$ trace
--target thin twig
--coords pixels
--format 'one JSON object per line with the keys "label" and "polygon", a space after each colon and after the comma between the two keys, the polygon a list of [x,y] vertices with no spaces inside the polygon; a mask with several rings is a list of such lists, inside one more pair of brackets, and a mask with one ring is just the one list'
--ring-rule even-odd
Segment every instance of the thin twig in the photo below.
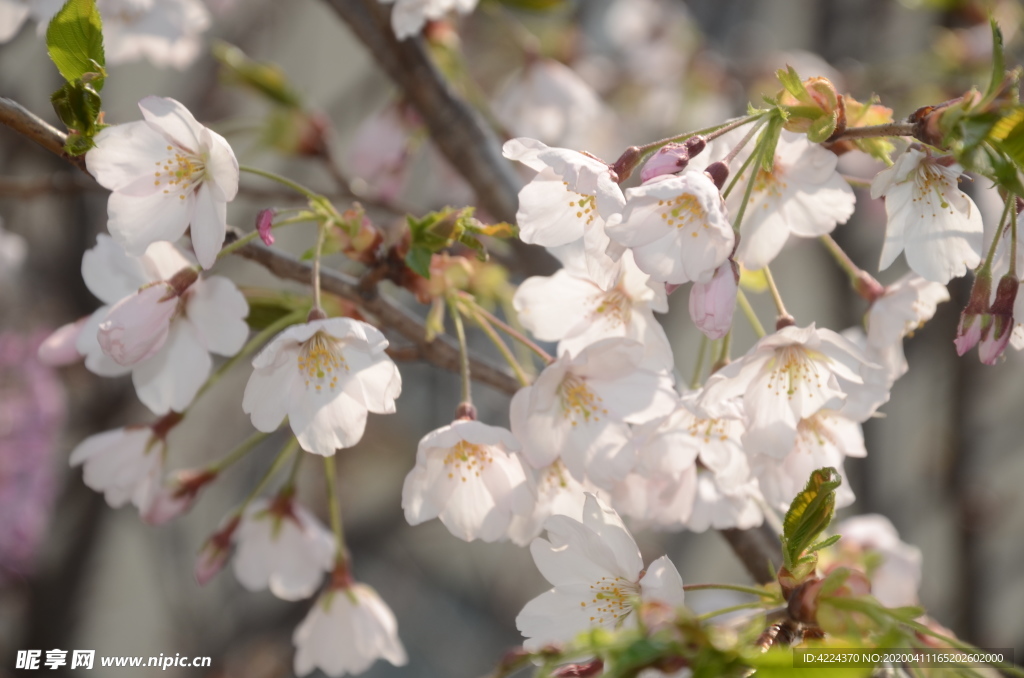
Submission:
{"label": "thin twig", "polygon": [[88,174],[84,156],[71,156],[64,151],[66,136],[48,123],[16,102],[0,96],[0,122],[70,163],[83,172]]}

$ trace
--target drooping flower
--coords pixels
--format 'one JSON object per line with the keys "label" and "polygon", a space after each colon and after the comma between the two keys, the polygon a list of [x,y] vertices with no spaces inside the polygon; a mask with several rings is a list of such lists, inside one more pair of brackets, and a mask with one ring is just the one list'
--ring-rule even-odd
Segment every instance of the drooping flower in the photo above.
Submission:
{"label": "drooping flower", "polygon": [[585,495],[588,492],[603,496],[598,488],[591,483],[578,481],[570,474],[561,460],[555,460],[551,465],[538,469],[526,468],[528,484],[519,486],[516,490],[514,514],[510,523],[508,534],[511,541],[520,546],[526,546],[542,532],[544,522],[551,516],[556,515],[569,516],[577,520],[582,520]]}
{"label": "drooping flower", "polygon": [[[76,347],[89,370],[102,376],[120,376],[130,372],[139,398],[152,412],[163,415],[172,410],[180,412],[187,407],[209,375],[212,368],[211,353],[228,356],[238,353],[248,335],[248,327],[244,319],[248,313],[248,303],[232,281],[219,276],[197,279],[169,303],[160,301],[167,280],[174,280],[176,274],[190,266],[190,262],[169,242],[153,243],[140,258],[130,256],[107,235],[99,235],[96,246],[84,253],[81,272],[87,286],[105,305],[92,314],[80,329],[76,339]],[[124,332],[125,325],[135,321],[122,305],[120,314],[110,319],[111,307],[130,299],[132,305],[152,302],[161,308],[145,322],[134,326],[144,331],[129,335]],[[174,311],[169,321],[161,311]],[[101,340],[101,326],[105,326],[107,333]],[[111,354],[131,364],[120,364]],[[137,290],[150,285],[142,294]],[[147,299],[151,293],[158,298]]]}
{"label": "drooping flower", "polygon": [[623,248],[610,244],[605,229],[606,221],[622,210],[624,198],[606,163],[579,152],[563,148],[551,148],[534,139],[518,138],[507,141],[503,147],[503,156],[522,163],[538,173],[520,192],[517,220],[523,242],[556,248],[583,240],[589,274],[602,288],[614,283],[617,271],[609,270],[609,260],[618,262]]}
{"label": "drooping flower", "polygon": [[166,446],[162,433],[149,425],[115,429],[88,437],[73,450],[70,456],[70,466],[83,466],[83,479],[86,485],[99,492],[103,492],[107,502],[112,508],[117,508],[130,501],[143,513],[148,511],[159,489]]}
{"label": "drooping flower", "polygon": [[304,450],[325,456],[333,455],[337,449],[354,446],[362,438],[368,412],[387,414],[395,412],[395,400],[401,392],[401,378],[397,368],[385,352],[388,343],[381,332],[367,323],[346,318],[327,318],[293,326],[279,334],[253,360],[253,372],[243,394],[243,410],[250,415],[254,427],[263,432],[275,431],[287,415],[290,427]]}
{"label": "drooping flower", "polygon": [[912,147],[897,159],[893,166],[880,172],[872,182],[871,193],[872,198],[885,197],[887,228],[879,268],[888,268],[901,251],[905,252],[907,263],[913,271],[928,280],[944,284],[953,278],[964,275],[968,269],[977,266],[981,260],[983,229],[981,213],[971,198],[959,189],[958,180],[964,169],[950,158],[934,157],[925,151]]}
{"label": "drooping flower", "polygon": [[681,576],[666,555],[654,561],[645,569],[639,550],[617,513],[592,494],[588,494],[585,502],[582,522],[566,516],[553,516],[544,523],[549,538],[536,538],[531,545],[531,553],[542,575],[553,585],[552,589],[529,602],[516,618],[516,626],[525,637],[524,648],[535,652],[547,644],[569,641],[581,632],[594,627],[613,629],[636,623],[635,605],[655,601],[675,609],[684,605],[684,595]]}
{"label": "drooping flower", "polygon": [[642,367],[643,346],[633,341],[614,338],[602,340],[585,348],[577,355],[565,354],[545,369],[532,385],[518,391],[511,402],[511,424],[513,433],[523,446],[523,456],[536,468],[545,467],[560,457],[570,472],[579,480],[587,477],[600,487],[606,487],[632,469],[635,460],[623,446],[629,435],[628,423],[640,423],[671,411],[676,399],[669,373]]}
{"label": "drooping flower", "polygon": [[513,300],[520,322],[539,339],[559,342],[559,352],[579,353],[583,348],[603,338],[621,337],[638,341],[645,346],[644,364],[656,368],[672,369],[673,361],[671,347],[663,328],[653,316],[653,312],[667,313],[668,305],[664,285],[654,282],[634,265],[632,255],[628,252],[623,255],[617,282],[607,290],[591,279],[585,270],[567,266],[551,276],[537,276],[529,278],[520,285]]}
{"label": "drooping flower", "polygon": [[303,676],[318,668],[332,678],[365,672],[377,659],[385,659],[397,667],[407,664],[407,654],[398,636],[395,616],[373,588],[361,583],[354,583],[346,573],[339,576],[337,569],[331,579],[331,585],[318,599],[293,635],[293,642],[296,647],[294,669],[296,676]]}
{"label": "drooping flower", "polygon": [[138,103],[145,120],[106,127],[95,138],[96,146],[86,154],[86,162],[90,172],[102,186],[113,191],[108,202],[108,228],[115,239],[133,255],[141,255],[150,244],[159,241],[177,241],[190,226],[192,242],[198,262],[206,269],[212,266],[223,244],[226,231],[226,206],[237,194],[239,171],[234,153],[224,138],[200,124],[183,105],[172,99],[150,96]]}
{"label": "drooping flower", "polygon": [[621,218],[608,225],[606,231],[612,240],[632,250],[638,267],[655,280],[672,284],[679,284],[692,281],[709,282],[717,268],[723,264],[734,249],[735,234],[727,218],[719,191],[711,179],[702,171],[692,170],[681,174],[662,177],[626,191],[625,204]]}
{"label": "drooping flower", "polygon": [[817,328],[814,324],[804,328],[789,326],[763,338],[743,357],[718,371],[707,382],[699,403],[703,410],[713,413],[725,402],[743,395],[743,405],[747,420],[747,431],[743,438],[744,447],[750,452],[764,454],[781,459],[793,449],[799,422],[824,408],[837,409],[846,398],[839,379],[854,384],[863,384],[859,368],[868,362],[861,350],[831,330]]}
{"label": "drooping flower", "polygon": [[470,12],[475,8],[478,0],[379,0],[385,4],[395,4],[391,16],[391,23],[396,36],[400,40],[419,34],[428,20],[433,21],[441,19],[452,10],[464,14]]}
{"label": "drooping flower", "polygon": [[505,538],[513,513],[517,487],[527,481],[518,453],[520,445],[508,430],[469,420],[458,420],[449,425],[428,433],[419,443],[415,468],[407,475],[403,488],[402,505],[408,522],[413,526],[438,517],[454,536],[467,541],[478,539],[490,542]]}
{"label": "drooping flower", "polygon": [[255,500],[247,509],[234,535],[236,547],[233,566],[237,578],[244,587],[253,591],[269,588],[274,595],[284,600],[299,600],[311,596],[319,587],[325,573],[330,571],[337,548],[334,537],[308,510],[294,501],[293,492],[284,491],[272,500]]}
{"label": "drooping flower", "polygon": [[736,264],[728,260],[716,270],[711,280],[705,283],[697,282],[691,287],[688,308],[691,319],[700,331],[711,339],[720,339],[726,336],[732,326],[732,321],[737,301],[738,281],[738,273]]}

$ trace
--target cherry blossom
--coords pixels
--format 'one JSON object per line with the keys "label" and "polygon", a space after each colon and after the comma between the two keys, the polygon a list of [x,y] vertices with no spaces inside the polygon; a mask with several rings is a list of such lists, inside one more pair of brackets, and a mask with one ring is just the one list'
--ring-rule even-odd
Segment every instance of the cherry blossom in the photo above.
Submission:
{"label": "cherry blossom", "polygon": [[404,666],[407,662],[406,652],[397,634],[397,623],[393,613],[372,587],[361,583],[346,582],[334,584],[320,596],[294,634],[293,641],[296,647],[294,670],[296,675],[303,676],[318,668],[333,678],[348,674],[364,673],[377,659],[384,659],[396,666]]}
{"label": "cherry blossom", "polygon": [[656,601],[675,609],[684,605],[682,580],[676,568],[666,556],[656,559],[645,570],[639,549],[617,513],[592,494],[587,494],[582,521],[565,516],[553,516],[544,523],[548,539],[538,538],[531,543],[531,553],[541,573],[554,588],[527,603],[516,619],[517,627],[526,639],[523,646],[530,651],[536,651],[548,644],[570,641],[579,633],[593,627],[615,628],[636,622],[635,604]]}
{"label": "cherry blossom", "polygon": [[559,342],[559,352],[577,353],[590,344],[607,337],[621,337],[638,341],[645,346],[644,364],[656,368],[670,369],[673,364],[672,350],[664,330],[654,317],[653,312],[665,313],[669,309],[664,286],[654,282],[635,266],[631,253],[623,254],[617,281],[611,288],[604,289],[583,270],[569,265],[550,276],[537,276],[529,278],[520,285],[513,300],[520,322],[539,339]]}
{"label": "cherry blossom", "polygon": [[677,408],[668,415],[635,427],[628,446],[636,450],[636,469],[613,490],[616,505],[622,513],[661,529],[677,530],[685,528],[701,533],[712,526],[718,529],[733,527],[745,529],[761,524],[763,517],[756,502],[759,497],[755,481],[751,475],[741,440],[744,429],[740,404],[734,401],[720,408],[723,416],[711,417],[696,405],[697,393],[692,393],[681,399]]}
{"label": "cherry blossom", "polygon": [[496,95],[493,107],[494,114],[513,136],[535,138],[549,145],[579,148],[594,148],[595,132],[602,129],[602,123],[612,123],[613,117],[594,90],[570,68],[553,59],[538,58],[530,60],[503,85]]}
{"label": "cherry blossom", "polygon": [[523,455],[536,468],[544,467],[560,457],[570,472],[579,480],[587,477],[602,488],[632,469],[634,459],[624,445],[630,434],[628,424],[642,422],[671,411],[676,401],[670,374],[642,367],[644,346],[633,341],[612,338],[602,340],[585,348],[577,355],[565,354],[545,369],[532,385],[518,391],[511,402],[511,422],[513,434],[523,445]]}
{"label": "cherry blossom", "polygon": [[738,284],[738,273],[736,265],[732,261],[728,261],[717,268],[712,279],[705,283],[697,282],[691,287],[688,308],[691,319],[700,331],[711,339],[722,339],[730,330],[737,300]]}
{"label": "cherry blossom", "polygon": [[413,526],[438,517],[454,536],[467,541],[477,540],[494,541],[505,538],[513,513],[517,487],[526,482],[522,462],[516,453],[521,446],[508,430],[474,421],[459,420],[428,434],[419,442],[416,465],[406,478],[402,494],[402,504],[408,522]]}
{"label": "cherry blossom", "polygon": [[589,492],[602,497],[602,491],[587,480],[578,481],[570,474],[561,460],[556,459],[552,464],[539,469],[526,468],[527,483],[516,488],[516,496],[514,500],[515,512],[509,525],[508,536],[516,545],[525,546],[542,533],[544,521],[552,515],[564,515],[582,521],[585,493]]}
{"label": "cherry blossom", "polygon": [[632,250],[638,267],[655,280],[672,284],[694,281],[710,282],[716,268],[724,263],[734,248],[735,234],[726,216],[723,203],[717,187],[703,171],[691,170],[678,175],[665,176],[627,190],[621,218],[608,225],[606,231],[612,240]]}
{"label": "cherry blossom", "polygon": [[99,492],[103,492],[107,503],[115,509],[130,501],[144,513],[148,510],[159,489],[163,468],[163,458],[166,446],[161,436],[157,435],[151,427],[139,426],[115,429],[91,436],[82,441],[71,453],[70,462],[72,466],[83,466],[83,478],[86,485]]}
{"label": "cherry blossom", "polygon": [[183,105],[173,99],[150,96],[138,103],[145,120],[106,127],[95,138],[96,146],[86,154],[86,162],[90,172],[102,186],[113,191],[108,202],[108,228],[115,239],[133,255],[141,255],[150,244],[160,240],[175,241],[190,227],[193,247],[199,262],[204,268],[211,268],[223,244],[226,231],[226,206],[237,194],[239,171],[234,153],[224,138],[200,124]]}
{"label": "cherry blossom", "polygon": [[385,4],[394,4],[391,16],[392,27],[397,37],[401,40],[419,34],[428,20],[432,21],[441,19],[451,11],[457,11],[464,14],[472,11],[479,0],[379,0]]}
{"label": "cherry blossom", "polygon": [[[740,237],[735,259],[751,271],[763,268],[777,256],[791,235],[808,238],[828,234],[840,223],[844,223],[854,212],[855,198],[852,190],[836,169],[837,157],[817,144],[810,143],[804,135],[783,130],[779,139],[772,172],[757,168],[754,183],[740,229]],[[749,130],[743,127],[712,142],[712,149],[691,162],[691,167],[722,159]],[[740,176],[727,202],[730,213],[736,214],[741,204],[750,169]],[[752,150],[754,144],[748,144],[733,161],[733,167],[740,167]]]}
{"label": "cherry blossom", "polygon": [[236,577],[245,588],[256,591],[268,588],[275,596],[284,600],[299,600],[311,596],[321,584],[324,573],[330,571],[337,548],[333,535],[304,507],[295,502],[290,491],[277,495],[273,501],[255,500],[247,509],[234,535],[236,547],[233,566]]}
{"label": "cherry blossom", "polygon": [[949,300],[949,292],[943,284],[929,281],[913,273],[908,273],[895,282],[885,287],[884,293],[872,303],[867,316],[867,340],[870,348],[881,349],[900,342],[904,337],[911,335],[926,322],[933,317],[938,304]]}
{"label": "cherry blossom", "polygon": [[714,413],[716,408],[729,399],[742,396],[748,427],[743,439],[744,446],[749,452],[765,454],[781,459],[793,449],[799,422],[826,407],[838,408],[846,397],[846,393],[841,387],[839,378],[853,384],[864,384],[858,368],[868,362],[860,349],[831,330],[817,328],[813,324],[804,328],[789,326],[761,339],[743,357],[718,371],[707,382],[699,404],[707,411]]}
{"label": "cherry blossom", "polygon": [[[106,304],[95,312],[81,327],[76,338],[76,347],[89,370],[102,376],[119,376],[130,372],[139,398],[155,414],[165,414],[171,410],[182,412],[190,403],[212,370],[211,353],[228,356],[238,353],[248,335],[248,327],[244,320],[249,309],[244,297],[230,280],[219,276],[198,279],[169,304],[158,299],[168,290],[162,283],[192,264],[174,246],[167,242],[153,243],[141,257],[131,257],[108,236],[100,235],[95,246],[85,253],[82,264],[82,274],[88,288]],[[151,302],[158,306],[153,315],[139,319],[132,316],[131,307]],[[143,330],[128,337],[125,322]],[[167,311],[174,312],[165,324]],[[110,317],[115,308],[121,311]]]}
{"label": "cherry blossom", "polygon": [[608,165],[590,156],[564,148],[551,148],[536,140],[523,137],[505,142],[503,156],[522,163],[538,173],[520,192],[517,218],[520,238],[525,242],[551,248],[583,241],[589,275],[603,287],[614,284],[616,272],[608,270],[608,257],[615,262],[621,257],[622,249],[609,242],[605,229],[606,221],[621,211],[624,201],[622,193],[612,176]]}
{"label": "cherry blossom", "polygon": [[906,255],[907,263],[914,272],[928,280],[944,284],[953,278],[961,276],[980,263],[983,237],[982,215],[973,200],[959,189],[958,180],[964,169],[949,158],[937,157],[912,146],[897,159],[893,166],[880,172],[872,182],[871,193],[872,198],[886,197],[887,229],[879,265],[880,269],[888,268],[903,250]]}
{"label": "cherry blossom", "polygon": [[293,326],[276,336],[253,360],[253,372],[245,389],[242,405],[257,430],[268,432],[276,430],[287,415],[290,426],[302,448],[308,451],[325,456],[333,455],[337,449],[354,446],[362,438],[368,412],[387,414],[395,412],[395,400],[401,392],[401,378],[397,368],[385,352],[388,343],[381,332],[367,323],[347,318],[328,318]]}

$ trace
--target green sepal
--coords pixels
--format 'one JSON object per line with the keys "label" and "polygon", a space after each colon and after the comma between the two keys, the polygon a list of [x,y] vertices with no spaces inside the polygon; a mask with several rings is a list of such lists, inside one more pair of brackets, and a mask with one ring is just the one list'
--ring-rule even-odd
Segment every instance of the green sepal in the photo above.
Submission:
{"label": "green sepal", "polygon": [[788,65],[785,71],[781,69],[776,72],[776,76],[787,92],[800,101],[815,109],[820,113],[821,109],[815,104],[813,99],[807,91],[800,77],[792,66]]}
{"label": "green sepal", "polygon": [[805,551],[830,524],[835,512],[835,491],[842,483],[841,477],[834,467],[825,467],[812,472],[804,489],[794,498],[784,519],[782,541],[784,561],[786,568],[795,574],[799,564],[807,564],[808,559],[817,560],[814,556],[802,557]]}
{"label": "green sepal", "polygon": [[759,163],[762,170],[769,173],[774,170],[775,158],[775,152],[787,115],[782,109],[777,108],[770,117],[758,139],[756,152],[759,152]]}
{"label": "green sepal", "polygon": [[422,246],[412,246],[408,251],[405,258],[405,263],[417,274],[425,278],[430,278],[430,265],[433,253],[430,249]]}
{"label": "green sepal", "polygon": [[46,42],[49,55],[65,80],[71,82],[81,80],[90,83],[96,92],[101,92],[106,74],[104,70],[105,62],[101,17],[94,0],[68,0],[50,21],[46,33]]}
{"label": "green sepal", "polygon": [[63,122],[70,132],[66,140],[64,150],[71,156],[82,155],[94,146],[93,137],[102,128],[97,122],[101,106],[101,98],[91,85],[79,80],[65,84],[51,95],[51,103],[59,119]]}
{"label": "green sepal", "polygon": [[831,116],[823,115],[816,120],[812,122],[806,133],[809,141],[816,143],[821,143],[829,139],[835,131],[838,121],[839,114],[837,110]]}

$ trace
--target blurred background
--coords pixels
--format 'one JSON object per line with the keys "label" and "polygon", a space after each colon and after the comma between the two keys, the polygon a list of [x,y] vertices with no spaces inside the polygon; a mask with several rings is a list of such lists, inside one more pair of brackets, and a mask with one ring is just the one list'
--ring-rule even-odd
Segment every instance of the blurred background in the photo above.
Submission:
{"label": "blurred background", "polygon": [[[36,345],[54,328],[92,312],[99,304],[81,283],[80,258],[105,228],[107,191],[42,149],[0,127],[0,220],[16,238],[0,259],[0,676],[12,675],[16,649],[95,649],[97,655],[171,655],[212,656],[213,669],[93,669],[92,675],[271,677],[291,675],[291,635],[311,603],[287,603],[242,589],[229,569],[201,589],[191,576],[197,549],[261,476],[286,439],[277,434],[205,492],[189,514],[161,528],[144,526],[133,508],[113,510],[68,467],[68,453],[87,435],[154,418],[137,402],[129,380],[102,380],[78,365],[55,371],[35,362]],[[459,88],[504,135],[528,135],[614,159],[625,147],[719,122],[778,89],[772,74],[788,62],[804,77],[824,75],[863,102],[874,92],[899,117],[987,82],[991,44],[986,8],[994,10],[1006,36],[1010,65],[1020,63],[1022,7],[1012,1],[812,0],[577,0],[540,11],[484,0],[473,14],[430,29],[450,72],[460,74]],[[401,223],[395,205],[422,211],[469,202],[473,194],[435,151],[382,72],[327,3],[310,0],[210,0],[211,27],[200,35],[199,56],[185,71],[141,61],[110,67],[103,100],[108,123],[138,120],[137,100],[151,94],[174,97],[230,141],[241,162],[281,172],[350,204],[336,171],[345,173],[376,224]],[[981,367],[973,353],[957,360],[952,341],[970,281],[960,279],[932,322],[906,342],[910,373],[897,382],[883,416],[864,425],[869,456],[846,463],[858,501],[843,514],[882,512],[925,557],[921,599],[931,615],[971,643],[1024,650],[1024,357],[1012,350],[997,367]],[[365,676],[481,677],[520,639],[513,620],[525,602],[547,588],[526,550],[507,544],[462,543],[436,521],[410,528],[400,509],[401,488],[421,436],[450,420],[458,398],[457,377],[426,364],[405,362],[397,416],[372,416],[361,444],[338,455],[343,514],[357,578],[374,586],[395,612],[411,662],[401,669],[379,661]],[[816,242],[790,245],[774,269],[785,301],[798,320],[840,330],[858,324],[865,308]],[[249,369],[240,367],[216,385],[170,438],[169,469],[196,467],[227,452],[252,432],[239,403]],[[334,127],[329,142],[335,168],[303,155],[304,118],[229,78],[210,50],[217,40],[236,45],[253,58],[278,64],[309,111],[321,111]],[[0,93],[57,124],[48,99],[60,81],[31,22],[0,48]],[[646,561],[667,552],[688,583],[749,581],[743,569],[719,534],[637,534]],[[860,265],[875,273],[884,230],[884,208],[858,188],[858,213],[833,235]],[[687,316],[685,290],[671,297],[672,311],[661,318],[673,342],[679,375],[691,374],[699,341]],[[229,222],[249,230],[259,208],[296,205],[266,182],[243,176],[240,198],[229,206]],[[250,287],[287,287],[254,264],[231,259],[217,270]],[[326,519],[322,467],[309,463],[301,471],[300,498]],[[508,397],[480,385],[475,391],[482,421],[507,426]],[[312,232],[284,230],[275,246],[299,254],[312,245]],[[969,188],[992,227],[1000,209],[985,185]],[[561,98],[525,76],[540,63],[552,72]],[[879,167],[844,156],[841,170],[868,179]],[[734,354],[747,350],[754,337],[740,321]],[[728,600],[692,594],[696,607],[723,606]],[[902,260],[878,277],[887,284],[903,274]],[[769,298],[754,299],[763,319],[772,317]],[[490,348],[474,333],[470,339],[483,354]],[[413,299],[397,295],[423,315]]]}

